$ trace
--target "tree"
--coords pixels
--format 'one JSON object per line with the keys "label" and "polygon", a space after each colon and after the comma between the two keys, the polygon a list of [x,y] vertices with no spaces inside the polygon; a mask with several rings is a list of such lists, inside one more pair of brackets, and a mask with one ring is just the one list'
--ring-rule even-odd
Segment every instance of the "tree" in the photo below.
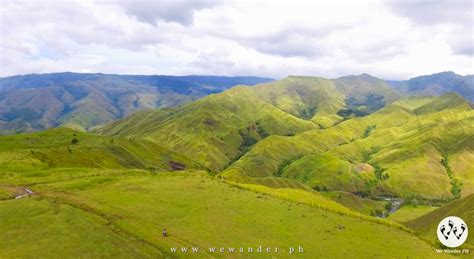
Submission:
{"label": "tree", "polygon": [[79,140],[75,137],[74,137],[71,142],[71,144],[75,145],[79,144]]}

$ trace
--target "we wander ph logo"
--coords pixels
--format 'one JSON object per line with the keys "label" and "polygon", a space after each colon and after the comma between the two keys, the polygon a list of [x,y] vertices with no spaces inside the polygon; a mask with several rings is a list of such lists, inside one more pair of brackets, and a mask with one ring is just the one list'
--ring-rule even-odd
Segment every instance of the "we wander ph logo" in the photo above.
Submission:
{"label": "we wander ph logo", "polygon": [[438,238],[441,243],[446,246],[451,248],[455,248],[461,246],[466,240],[468,236],[468,227],[466,223],[460,218],[455,216],[450,216],[445,218],[439,223],[437,233]]}

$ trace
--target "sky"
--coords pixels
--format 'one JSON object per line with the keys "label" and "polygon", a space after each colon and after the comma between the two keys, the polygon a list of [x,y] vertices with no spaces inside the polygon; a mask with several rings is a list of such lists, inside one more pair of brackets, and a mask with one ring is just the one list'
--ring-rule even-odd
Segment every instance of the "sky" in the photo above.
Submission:
{"label": "sky", "polygon": [[35,73],[47,73],[63,71],[126,74],[206,75],[247,75],[269,77],[277,79],[292,75],[307,75],[334,78],[345,75],[366,73],[385,79],[404,79],[444,71],[453,71],[459,74],[474,74],[474,17],[473,0],[353,1],[257,1],[109,0],[64,0],[60,1],[38,0],[0,0],[0,76]]}

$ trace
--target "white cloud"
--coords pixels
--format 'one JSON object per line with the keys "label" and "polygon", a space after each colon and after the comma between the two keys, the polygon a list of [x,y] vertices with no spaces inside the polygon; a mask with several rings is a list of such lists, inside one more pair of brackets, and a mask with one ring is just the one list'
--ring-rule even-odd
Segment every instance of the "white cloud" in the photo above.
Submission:
{"label": "white cloud", "polygon": [[49,1],[18,1],[2,0],[0,46],[0,75],[65,71],[141,74],[177,74],[257,75],[278,78],[293,74],[336,77],[348,74],[367,73],[389,79],[397,79],[448,70],[463,74],[474,73],[472,54],[473,46],[472,3],[468,1],[457,1],[452,5],[431,1],[413,2],[368,1],[356,3],[348,3],[344,1],[246,1],[227,2],[207,1],[131,1],[127,0]]}
{"label": "white cloud", "polygon": [[195,1],[189,0],[163,0],[159,1],[143,0],[105,0],[104,3],[114,3],[123,8],[127,14],[134,16],[139,20],[154,25],[159,21],[176,22],[184,25],[188,25],[192,24],[195,12],[199,10],[208,8],[220,3],[216,0]]}

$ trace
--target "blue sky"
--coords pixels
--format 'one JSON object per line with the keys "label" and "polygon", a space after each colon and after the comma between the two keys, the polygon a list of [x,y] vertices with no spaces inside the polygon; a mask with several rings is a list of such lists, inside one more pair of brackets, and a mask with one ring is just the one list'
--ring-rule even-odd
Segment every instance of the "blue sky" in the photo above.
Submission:
{"label": "blue sky", "polygon": [[461,74],[473,74],[474,22],[472,1],[337,1],[207,1],[95,0],[37,1],[0,0],[2,4],[0,11],[1,30],[0,47],[0,76],[66,71],[132,74],[162,74],[251,75],[281,78],[290,75],[314,75],[332,78],[344,75],[367,73],[387,79],[405,79],[413,76],[451,70]]}

